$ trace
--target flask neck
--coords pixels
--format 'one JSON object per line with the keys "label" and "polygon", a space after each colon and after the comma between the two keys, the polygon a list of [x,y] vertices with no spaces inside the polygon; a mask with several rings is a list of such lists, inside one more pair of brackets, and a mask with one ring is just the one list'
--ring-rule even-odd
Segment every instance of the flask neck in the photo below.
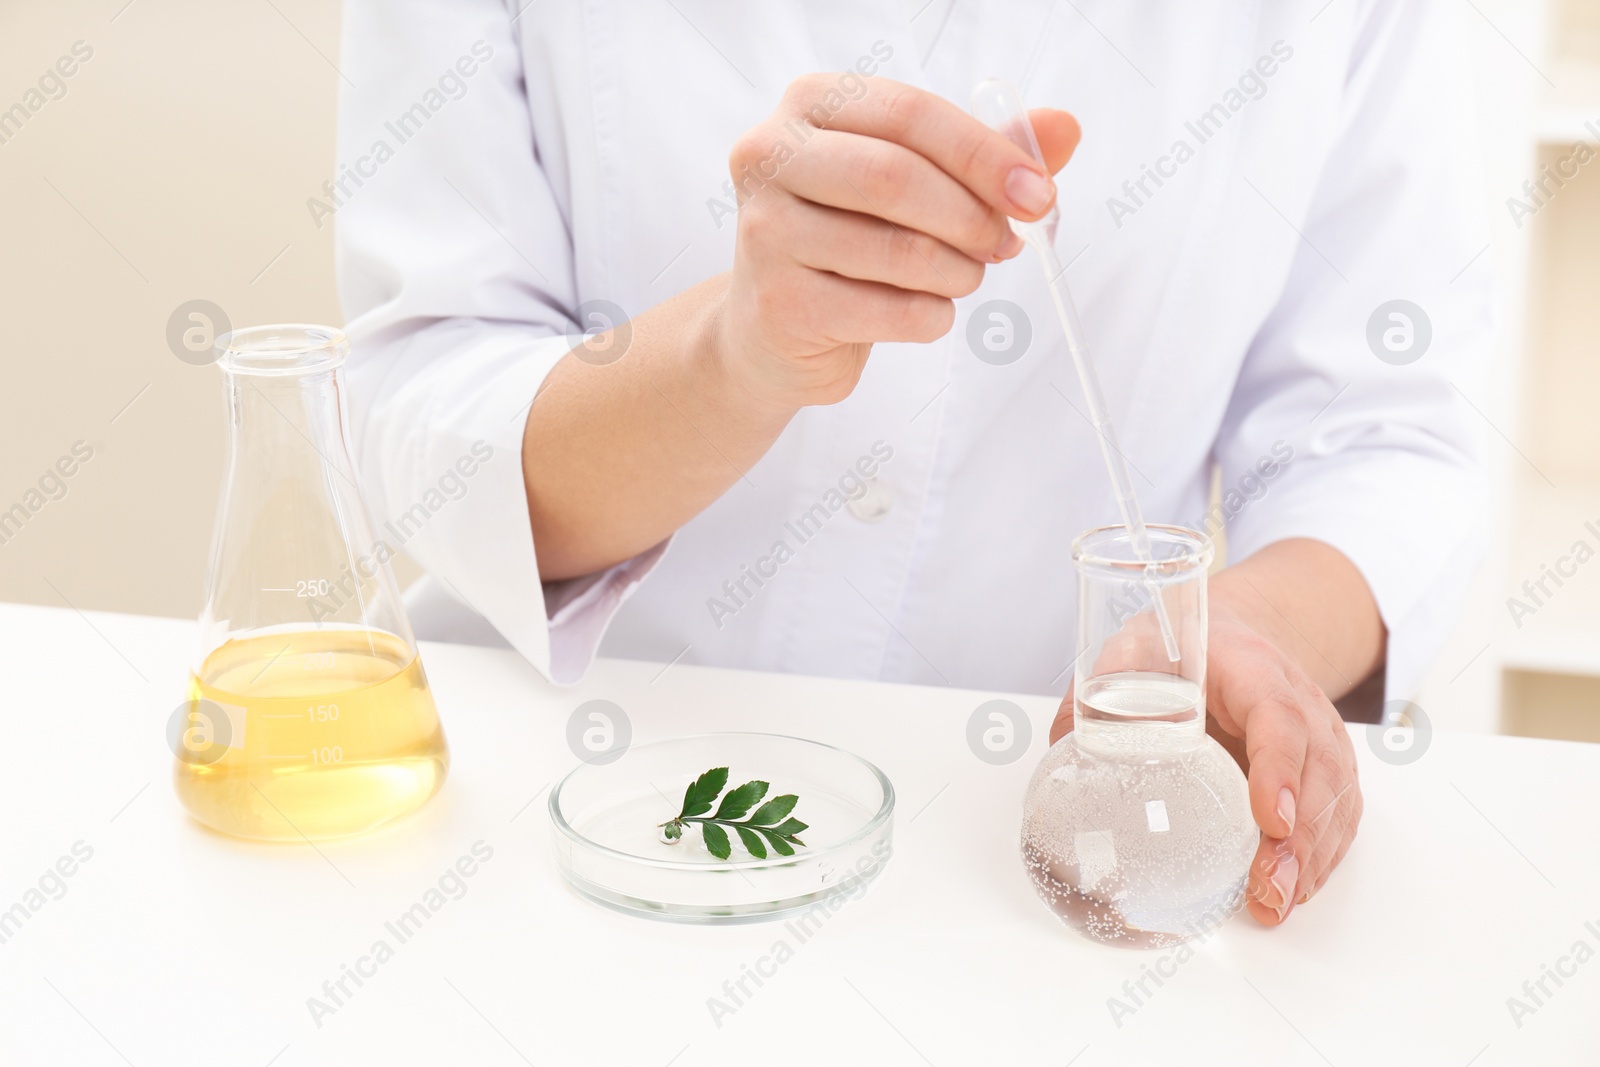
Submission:
{"label": "flask neck", "polygon": [[1077,746],[1086,751],[1103,757],[1141,761],[1180,756],[1204,743],[1206,713],[1203,684],[1180,676],[1148,672],[1123,672],[1092,678],[1075,689],[1074,728]]}
{"label": "flask neck", "polygon": [[1180,757],[1195,750],[1206,740],[1203,719],[1193,723],[1111,722],[1088,720],[1081,716],[1075,716],[1075,736],[1078,747],[1085,752],[1105,758],[1144,762]]}
{"label": "flask neck", "polygon": [[229,419],[230,455],[220,498],[202,623],[204,650],[209,651],[230,637],[270,628],[319,630],[329,626],[383,630],[409,645],[411,638],[389,566],[395,548],[380,538],[360,490],[347,432],[338,367],[319,367],[303,373],[268,375],[233,372],[224,367],[224,387]]}
{"label": "flask neck", "polygon": [[265,376],[224,372],[224,386],[230,416],[231,462],[235,478],[258,470],[261,477],[275,479],[303,477],[323,469],[355,487],[354,469],[348,445],[342,399],[342,381],[339,369],[325,369],[301,375]]}

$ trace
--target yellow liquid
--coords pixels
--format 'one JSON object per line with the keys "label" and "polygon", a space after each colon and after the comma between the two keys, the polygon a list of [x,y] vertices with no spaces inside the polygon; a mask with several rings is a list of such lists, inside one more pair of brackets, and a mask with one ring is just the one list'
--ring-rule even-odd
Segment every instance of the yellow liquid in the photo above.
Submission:
{"label": "yellow liquid", "polygon": [[[210,827],[237,836],[267,840],[325,839],[363,832],[418,808],[440,788],[449,764],[448,749],[420,661],[405,643],[384,631],[336,630],[273,633],[228,642],[211,653],[189,683],[191,737],[211,737],[211,744],[180,745],[174,778],[178,796],[193,816]],[[208,713],[200,699],[220,706],[224,714]]]}

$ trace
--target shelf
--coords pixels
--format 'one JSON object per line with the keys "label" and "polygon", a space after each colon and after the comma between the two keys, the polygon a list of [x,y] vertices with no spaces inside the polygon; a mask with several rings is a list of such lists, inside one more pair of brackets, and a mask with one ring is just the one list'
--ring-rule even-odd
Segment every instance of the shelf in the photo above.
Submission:
{"label": "shelf", "polygon": [[[1501,663],[1505,669],[1553,674],[1600,676],[1600,581],[1600,484],[1585,484],[1569,477],[1562,488],[1553,488],[1535,476],[1522,482],[1515,491],[1503,595],[1533,610],[1526,614],[1518,607],[1519,626],[1509,602],[1503,603],[1501,618]],[[1549,568],[1561,566],[1563,557],[1569,558],[1563,569],[1575,572],[1558,586],[1554,578],[1546,578],[1543,591],[1536,584]],[[1573,549],[1581,540],[1593,555],[1577,564]],[[1531,593],[1522,586],[1526,582],[1533,586]]]}
{"label": "shelf", "polygon": [[1533,673],[1600,678],[1600,631],[1575,629],[1542,633],[1536,637],[1519,634],[1507,641],[1502,658],[1502,669]]}
{"label": "shelf", "polygon": [[1545,105],[1540,108],[1535,121],[1535,139],[1542,145],[1569,146],[1579,143],[1595,146],[1600,145],[1600,101],[1594,106],[1586,107],[1575,105],[1565,107]]}
{"label": "shelf", "polygon": [[1535,116],[1534,134],[1539,143],[1565,146],[1580,142],[1592,145],[1600,144],[1600,62],[1567,58],[1550,62],[1545,68],[1554,87],[1546,87]]}
{"label": "shelf", "polygon": [[[1519,444],[1554,482],[1600,485],[1600,422],[1594,418],[1593,398],[1600,395],[1600,359],[1596,358],[1600,328],[1600,309],[1594,294],[1600,291],[1600,202],[1600,160],[1590,160],[1551,195],[1531,222],[1530,262],[1526,282],[1527,329],[1521,361],[1522,389]],[[1561,149],[1548,145],[1539,160],[1554,170]]]}
{"label": "shelf", "polygon": [[1506,713],[1504,723],[1507,732],[1524,736],[1583,741],[1600,743],[1600,678],[1538,672],[1510,670],[1504,676],[1502,690]]}

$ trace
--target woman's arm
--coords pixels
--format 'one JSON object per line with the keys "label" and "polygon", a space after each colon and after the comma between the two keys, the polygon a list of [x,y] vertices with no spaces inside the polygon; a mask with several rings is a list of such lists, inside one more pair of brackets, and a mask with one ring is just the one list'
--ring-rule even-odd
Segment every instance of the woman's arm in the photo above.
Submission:
{"label": "woman's arm", "polygon": [[[761,402],[744,391],[719,360],[714,337],[729,278],[723,273],[639,315],[624,328],[588,339],[553,368],[530,411],[523,440],[522,464],[541,577],[547,581],[586,574],[628,558],[657,543],[715,500],[764,454],[797,409],[791,406]],[[599,363],[593,349],[625,343],[628,350],[614,363]]]}
{"label": "woman's arm", "polygon": [[1372,593],[1356,566],[1336,548],[1310,538],[1295,538],[1270,544],[1246,559],[1221,571],[1209,584],[1211,612],[1245,621],[1291,658],[1331,701],[1340,699],[1382,665],[1387,634]]}

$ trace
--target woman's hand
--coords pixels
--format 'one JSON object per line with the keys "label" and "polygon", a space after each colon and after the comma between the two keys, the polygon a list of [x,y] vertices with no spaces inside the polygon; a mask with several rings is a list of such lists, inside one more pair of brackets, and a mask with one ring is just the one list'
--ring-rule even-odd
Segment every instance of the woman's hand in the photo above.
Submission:
{"label": "woman's hand", "polygon": [[[730,158],[739,207],[733,268],[630,317],[624,358],[591,358],[614,351],[611,331],[598,335],[556,364],[527,418],[522,451],[523,474],[541,578],[547,582],[592,574],[655,546],[716,500],[769,449],[799,408],[840,401],[853,390],[874,341],[931,341],[951,328],[954,298],[974,291],[986,265],[1020,251],[1005,216],[1038,219],[1054,202],[1054,184],[1032,157],[946,100],[886,79],[834,73],[809,75],[792,83],[772,117],[739,138]],[[1078,124],[1063,111],[1035,111],[1031,119],[1051,172],[1065,164],[1078,140]]]}
{"label": "woman's hand", "polygon": [[[1262,833],[1247,885],[1247,906],[1256,920],[1275,926],[1318,891],[1347,852],[1355,836],[1363,808],[1353,747],[1341,717],[1320,684],[1282,647],[1288,642],[1279,634],[1288,618],[1267,600],[1241,564],[1236,575],[1226,571],[1213,581],[1209,617],[1207,672],[1208,732],[1227,748],[1247,773],[1252,814]],[[1072,729],[1073,692],[1070,687],[1050,732],[1052,744]],[[1311,550],[1331,574],[1349,561],[1319,558],[1334,551],[1319,543]],[[1296,548],[1272,546],[1264,563],[1276,567]],[[1129,622],[1130,629],[1147,618],[1142,614]]]}
{"label": "woman's hand", "polygon": [[[935,341],[954,324],[953,299],[975,291],[987,265],[1014,256],[1024,247],[1008,226],[1007,216],[1036,220],[1054,203],[1054,184],[1030,156],[944,98],[888,79],[821,73],[794,80],[774,114],[740,138],[730,156],[730,168],[740,203],[734,264],[713,342],[723,366],[760,405],[779,411],[843,400],[855,386],[874,341]],[[1079,138],[1077,122],[1064,111],[1033,111],[1034,128],[1052,172],[1065,164]]]}
{"label": "woman's hand", "polygon": [[1262,923],[1275,926],[1318,891],[1347,852],[1355,836],[1363,808],[1353,747],[1340,715],[1322,689],[1271,640],[1224,600],[1211,606],[1207,678],[1208,730],[1233,753],[1247,773],[1252,814],[1263,833],[1246,890],[1250,912]]}

